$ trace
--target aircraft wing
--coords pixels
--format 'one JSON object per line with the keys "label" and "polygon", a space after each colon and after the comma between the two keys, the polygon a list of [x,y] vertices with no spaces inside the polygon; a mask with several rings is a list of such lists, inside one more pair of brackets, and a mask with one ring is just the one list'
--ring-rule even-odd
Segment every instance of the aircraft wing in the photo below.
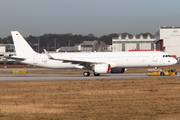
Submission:
{"label": "aircraft wing", "polygon": [[65,63],[77,64],[82,65],[87,67],[88,66],[89,66],[93,64],[102,64],[105,62],[94,62],[88,61],[74,60],[62,59],[58,59],[54,58],[51,56],[50,55],[44,48],[45,55],[46,54],[49,59],[54,60],[63,61]]}

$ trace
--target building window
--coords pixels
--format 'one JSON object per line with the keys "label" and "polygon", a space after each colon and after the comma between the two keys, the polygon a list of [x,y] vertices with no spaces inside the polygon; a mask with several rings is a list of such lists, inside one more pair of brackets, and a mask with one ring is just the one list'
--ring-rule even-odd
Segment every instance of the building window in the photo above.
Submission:
{"label": "building window", "polygon": [[173,30],[173,33],[178,33],[178,30]]}

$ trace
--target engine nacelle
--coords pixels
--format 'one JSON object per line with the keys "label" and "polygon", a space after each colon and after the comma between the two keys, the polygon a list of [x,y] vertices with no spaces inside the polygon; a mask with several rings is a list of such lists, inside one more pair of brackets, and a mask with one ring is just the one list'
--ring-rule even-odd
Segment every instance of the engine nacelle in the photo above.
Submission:
{"label": "engine nacelle", "polygon": [[124,73],[125,69],[126,68],[112,68],[110,73]]}
{"label": "engine nacelle", "polygon": [[98,64],[94,65],[95,66],[91,69],[97,74],[104,73],[110,73],[111,71],[111,65],[109,64]]}

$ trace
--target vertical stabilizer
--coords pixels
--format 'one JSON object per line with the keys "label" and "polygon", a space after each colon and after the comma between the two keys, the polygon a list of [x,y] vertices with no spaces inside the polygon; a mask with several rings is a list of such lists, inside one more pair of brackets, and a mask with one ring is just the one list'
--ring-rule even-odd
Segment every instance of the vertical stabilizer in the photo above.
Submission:
{"label": "vertical stabilizer", "polygon": [[30,46],[18,31],[11,31],[12,36],[15,47],[16,53],[18,56],[32,54],[37,54]]}

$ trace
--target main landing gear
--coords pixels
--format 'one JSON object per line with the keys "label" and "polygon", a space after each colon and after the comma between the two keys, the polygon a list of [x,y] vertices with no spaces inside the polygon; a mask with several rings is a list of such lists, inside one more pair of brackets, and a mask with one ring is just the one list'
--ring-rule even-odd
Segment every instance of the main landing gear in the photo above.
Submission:
{"label": "main landing gear", "polygon": [[[90,76],[90,72],[89,71],[85,71],[83,74],[85,77]],[[94,73],[94,76],[100,76],[100,74],[98,74]]]}
{"label": "main landing gear", "polygon": [[100,74],[98,74],[94,73],[94,76],[100,76]]}
{"label": "main landing gear", "polygon": [[90,76],[90,72],[89,71],[85,71],[83,74],[85,77]]}

